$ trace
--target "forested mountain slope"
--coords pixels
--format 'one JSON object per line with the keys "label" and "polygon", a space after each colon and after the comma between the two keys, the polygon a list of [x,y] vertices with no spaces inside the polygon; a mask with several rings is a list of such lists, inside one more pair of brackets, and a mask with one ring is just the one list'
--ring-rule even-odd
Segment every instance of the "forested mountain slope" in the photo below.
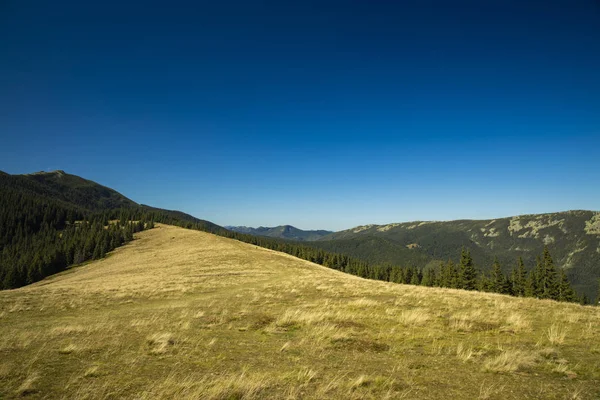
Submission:
{"label": "forested mountain slope", "polygon": [[72,207],[76,207],[91,211],[99,211],[118,208],[134,207],[139,205],[112,189],[106,187],[92,181],[58,170],[50,172],[43,172],[21,175],[10,175],[0,171],[0,187],[3,191],[9,188],[28,195],[34,195],[65,203]]}
{"label": "forested mountain slope", "polygon": [[477,267],[489,271],[496,257],[506,272],[512,269],[520,256],[531,270],[535,264],[537,256],[542,253],[544,246],[548,247],[558,268],[563,268],[578,291],[587,293],[590,298],[594,298],[600,275],[600,212],[576,210],[572,211],[534,215],[527,215],[489,220],[462,220],[442,222],[417,221],[413,222],[361,226],[328,235],[313,244],[325,250],[339,252],[378,263],[388,263],[396,265],[414,265],[418,267],[432,267],[449,258],[456,259],[462,247],[469,248]]}

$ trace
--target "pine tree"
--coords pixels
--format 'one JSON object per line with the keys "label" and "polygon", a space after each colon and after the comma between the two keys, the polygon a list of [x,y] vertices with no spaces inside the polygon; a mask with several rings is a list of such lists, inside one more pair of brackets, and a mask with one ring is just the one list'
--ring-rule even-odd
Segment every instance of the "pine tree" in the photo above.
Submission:
{"label": "pine tree", "polygon": [[538,277],[541,284],[540,290],[541,298],[558,300],[559,293],[556,270],[551,256],[547,247],[544,247],[542,263],[543,269],[542,268],[543,273],[542,278]]}
{"label": "pine tree", "polygon": [[421,271],[415,268],[414,268],[411,279],[410,284],[415,285],[419,285],[421,284],[422,276]]}
{"label": "pine tree", "polygon": [[492,276],[491,280],[492,286],[492,291],[496,293],[503,293],[504,281],[505,283],[504,275],[500,266],[499,262],[495,258],[492,268]]}
{"label": "pine tree", "polygon": [[436,283],[436,272],[434,268],[429,268],[427,269],[426,269],[423,275],[423,279],[421,281],[421,285],[431,287],[435,285]]}
{"label": "pine tree", "polygon": [[544,281],[545,271],[543,262],[541,256],[536,256],[536,261],[535,274],[533,275],[536,279],[535,284],[535,289],[534,297],[539,298],[543,298],[544,288]]}
{"label": "pine tree", "polygon": [[477,271],[475,267],[469,250],[462,249],[461,256],[460,269],[459,276],[458,287],[467,290],[475,290],[477,281]]}
{"label": "pine tree", "polygon": [[440,280],[440,286],[443,287],[453,288],[457,288],[459,284],[458,279],[458,272],[455,265],[451,259],[444,265],[442,265],[442,270]]}
{"label": "pine tree", "polygon": [[589,303],[589,299],[585,293],[581,296],[580,300],[580,304],[583,305],[588,305]]}
{"label": "pine tree", "polygon": [[513,269],[512,276],[512,280],[513,284],[512,287],[512,291],[515,296],[525,296],[525,292],[526,284],[527,274],[522,257],[519,257],[516,269]]}
{"label": "pine tree", "polygon": [[502,291],[501,293],[514,296],[513,287],[513,282],[511,278],[507,275],[504,276],[504,281],[501,289]]}
{"label": "pine tree", "polygon": [[559,276],[559,282],[558,286],[559,290],[558,300],[561,301],[574,302],[577,298],[577,297],[564,271],[561,268]]}
{"label": "pine tree", "polygon": [[538,286],[537,269],[532,269],[529,273],[527,277],[525,288],[525,296],[528,297],[538,297]]}
{"label": "pine tree", "polygon": [[479,291],[488,292],[493,292],[493,286],[491,278],[485,273],[483,272],[479,274],[478,281],[478,289]]}

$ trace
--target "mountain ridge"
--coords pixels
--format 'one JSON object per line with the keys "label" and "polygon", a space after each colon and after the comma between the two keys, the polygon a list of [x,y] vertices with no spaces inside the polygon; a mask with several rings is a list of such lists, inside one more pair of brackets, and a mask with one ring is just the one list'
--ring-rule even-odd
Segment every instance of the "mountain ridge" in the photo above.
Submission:
{"label": "mountain ridge", "polygon": [[323,237],[332,233],[332,231],[322,230],[302,230],[291,225],[280,225],[273,227],[268,227],[260,226],[256,228],[244,226],[225,226],[225,228],[235,232],[260,236],[301,241],[310,241],[310,242],[318,240]]}
{"label": "mountain ridge", "polygon": [[43,171],[27,174],[13,174],[4,173],[0,175],[2,188],[17,190],[31,195],[45,197],[91,211],[98,211],[108,209],[136,207],[140,205],[113,189],[95,182],[76,175],[69,174],[62,170],[56,170],[48,172]]}
{"label": "mountain ridge", "polygon": [[529,214],[484,220],[416,221],[379,225],[375,224],[363,225],[330,234],[312,244],[325,250],[344,253],[360,259],[369,259],[374,263],[402,265],[412,265],[422,268],[432,268],[449,259],[456,259],[462,247],[469,248],[477,265],[485,271],[490,268],[496,257],[507,273],[521,256],[530,270],[536,263],[535,257],[547,246],[559,267],[564,269],[578,291],[594,297],[598,285],[597,280],[600,276],[600,211],[570,210],[555,213]]}

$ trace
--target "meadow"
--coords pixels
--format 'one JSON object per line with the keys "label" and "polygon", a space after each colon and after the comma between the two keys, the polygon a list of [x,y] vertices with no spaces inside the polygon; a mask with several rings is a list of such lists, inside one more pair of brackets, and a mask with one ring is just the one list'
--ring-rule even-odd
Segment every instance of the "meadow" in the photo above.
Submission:
{"label": "meadow", "polygon": [[0,292],[0,398],[104,399],[121,398],[141,399],[174,398],[217,399],[328,399],[600,399],[600,307],[450,289],[430,288],[366,280],[304,261],[287,255],[206,233],[159,224],[156,228],[136,234],[134,241],[110,253],[107,258],[76,267],[27,287]]}

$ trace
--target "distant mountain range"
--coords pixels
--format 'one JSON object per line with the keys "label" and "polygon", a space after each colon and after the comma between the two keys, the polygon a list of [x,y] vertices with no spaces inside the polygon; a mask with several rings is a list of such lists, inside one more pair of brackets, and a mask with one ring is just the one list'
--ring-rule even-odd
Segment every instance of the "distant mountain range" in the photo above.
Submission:
{"label": "distant mountain range", "polygon": [[523,258],[528,268],[532,268],[545,245],[549,248],[556,265],[565,270],[576,290],[591,297],[596,293],[600,276],[600,212],[576,210],[544,214],[518,216],[488,220],[463,220],[440,222],[420,221],[382,225],[366,225],[330,234],[311,244],[324,250],[346,254],[375,264],[414,265],[420,267],[438,266],[440,262],[451,258],[456,261],[462,247],[469,248],[478,268],[489,270],[496,256],[505,271],[509,271],[515,264],[519,256]]}
{"label": "distant mountain range", "polygon": [[332,231],[320,230],[302,230],[290,225],[280,225],[282,226],[270,227],[262,227],[255,228],[243,226],[225,226],[225,228],[236,232],[260,236],[301,241],[315,241],[333,233]]}

